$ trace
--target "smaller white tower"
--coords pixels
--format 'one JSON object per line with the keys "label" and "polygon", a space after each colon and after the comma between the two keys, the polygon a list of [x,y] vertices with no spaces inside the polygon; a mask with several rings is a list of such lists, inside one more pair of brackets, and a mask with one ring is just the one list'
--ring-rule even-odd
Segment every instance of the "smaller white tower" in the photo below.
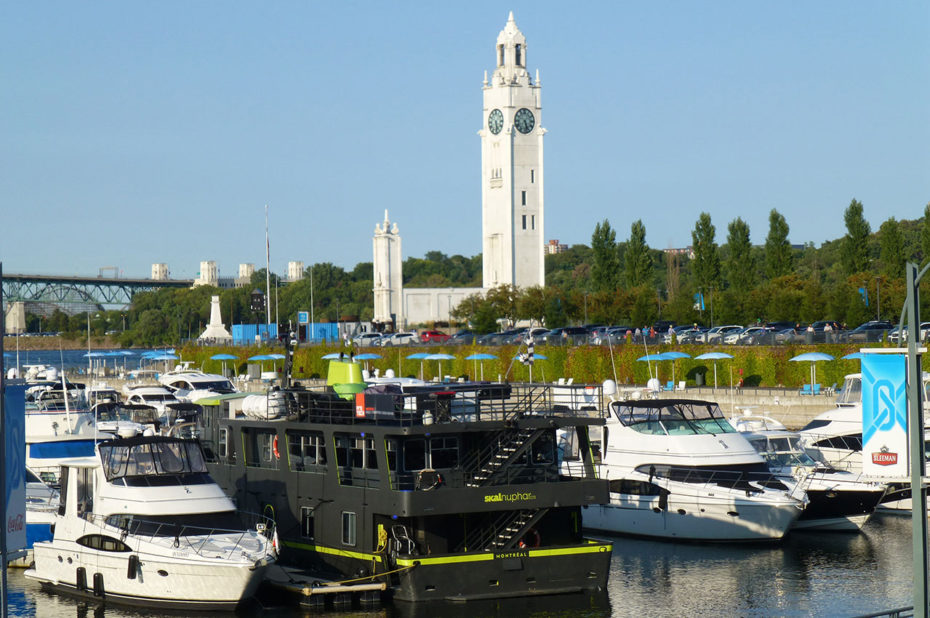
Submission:
{"label": "smaller white tower", "polygon": [[235,280],[234,284],[236,288],[246,287],[251,285],[251,278],[255,271],[255,266],[251,263],[240,263],[238,269],[238,276]]}
{"label": "smaller white tower", "polygon": [[210,320],[205,330],[199,337],[200,340],[220,342],[226,342],[231,341],[232,337],[225,327],[221,319],[220,304],[220,297],[214,294],[211,298],[211,309]]}
{"label": "smaller white tower", "polygon": [[200,272],[198,277],[194,282],[194,286],[207,285],[218,287],[218,269],[215,261],[200,261]]}
{"label": "smaller white tower", "polygon": [[287,282],[296,282],[302,280],[304,276],[305,265],[303,261],[289,261],[287,268]]}
{"label": "smaller white tower", "polygon": [[391,226],[388,217],[388,212],[386,209],[383,224],[376,224],[373,239],[373,251],[374,255],[373,270],[374,312],[373,322],[387,325],[394,322],[398,329],[403,328],[404,322],[402,299],[403,286],[402,281],[402,263],[401,240],[396,222]]}
{"label": "smaller white tower", "polygon": [[168,269],[168,265],[164,263],[156,263],[152,264],[151,273],[151,279],[158,281],[167,280],[169,276]]}

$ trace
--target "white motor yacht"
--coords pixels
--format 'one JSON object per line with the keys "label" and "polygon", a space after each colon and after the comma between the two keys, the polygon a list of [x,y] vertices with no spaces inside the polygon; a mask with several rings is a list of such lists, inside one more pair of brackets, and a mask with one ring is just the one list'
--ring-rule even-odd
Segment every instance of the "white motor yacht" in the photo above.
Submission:
{"label": "white motor yacht", "polygon": [[29,567],[33,560],[33,545],[37,542],[50,540],[52,536],[53,525],[59,506],[59,496],[58,491],[41,480],[38,475],[27,467],[25,471],[26,505],[25,519],[26,539],[26,554],[14,561],[7,563],[12,567]]}
{"label": "white motor yacht", "polygon": [[[862,452],[863,446],[862,431],[863,413],[862,409],[861,372],[845,376],[843,388],[838,394],[835,408],[818,415],[800,430],[801,444],[814,458],[825,461],[836,468],[858,474],[862,473]],[[910,478],[884,478],[887,487],[885,495],[877,508],[880,511],[911,512]],[[923,372],[925,427],[925,452],[930,444],[930,373]]]}
{"label": "white motor yacht", "polygon": [[886,484],[864,478],[859,474],[837,469],[825,462],[814,458],[802,446],[800,436],[772,418],[749,413],[730,419],[730,424],[746,436],[750,443],[768,461],[769,469],[788,485],[800,484],[807,493],[808,503],[803,513],[793,524],[792,529],[804,529],[852,532],[859,531],[875,511],[886,492]]}
{"label": "white motor yacht", "polygon": [[212,610],[231,609],[255,593],[267,565],[275,561],[272,526],[256,520],[252,525],[241,523],[233,504],[207,472],[199,442],[155,435],[105,441],[97,445],[95,457],[70,463],[62,468],[62,502],[55,520],[53,539],[33,545],[35,566],[24,574],[50,589],[109,602],[187,610]]}
{"label": "white motor yacht", "polygon": [[[690,400],[664,399],[660,400],[611,401],[606,425],[601,436],[592,435],[593,447],[600,450],[602,478],[609,479],[610,499],[608,504],[587,506],[582,510],[584,528],[634,535],[702,541],[756,541],[781,539],[802,512],[807,497],[800,488],[790,489],[771,474],[762,458],[742,435],[729,424],[716,403]],[[564,472],[570,475],[577,443],[566,435],[567,441],[561,445]]]}

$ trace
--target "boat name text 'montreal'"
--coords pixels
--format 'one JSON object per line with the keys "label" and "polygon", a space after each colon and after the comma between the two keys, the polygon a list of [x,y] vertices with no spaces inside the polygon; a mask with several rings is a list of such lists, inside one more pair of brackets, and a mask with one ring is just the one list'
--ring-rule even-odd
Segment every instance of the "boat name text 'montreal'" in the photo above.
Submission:
{"label": "boat name text 'montreal'", "polygon": [[513,493],[499,493],[485,496],[484,502],[488,503],[497,502],[518,502],[534,500],[536,499],[535,494],[528,492],[515,492]]}

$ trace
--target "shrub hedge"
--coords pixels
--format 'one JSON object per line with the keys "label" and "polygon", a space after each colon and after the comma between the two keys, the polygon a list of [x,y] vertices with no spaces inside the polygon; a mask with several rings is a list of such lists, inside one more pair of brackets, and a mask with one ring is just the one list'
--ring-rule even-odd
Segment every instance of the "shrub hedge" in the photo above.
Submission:
{"label": "shrub hedge", "polygon": [[[705,383],[713,383],[714,362],[686,358],[674,361],[646,362],[637,360],[648,352],[643,346],[628,344],[610,348],[599,346],[537,346],[533,374],[534,381],[554,381],[560,378],[573,378],[576,383],[594,383],[613,378],[620,384],[645,384],[657,365],[661,383],[672,380],[673,364],[675,381],[685,380],[689,386],[695,386],[702,375]],[[823,344],[819,345],[757,346],[675,346],[676,350],[695,356],[712,351],[723,351],[735,358],[716,361],[718,385],[737,384],[741,378],[745,385],[766,387],[781,386],[793,388],[810,382],[811,362],[790,362],[790,358],[806,352],[817,351],[832,355],[838,360],[815,362],[816,382],[828,386],[836,383],[841,386],[846,374],[860,371],[859,360],[839,360],[842,356],[859,350],[860,346],[853,344]],[[443,360],[441,364],[443,375],[479,378],[482,370],[485,380],[525,381],[529,379],[529,368],[514,359],[520,350],[517,346],[487,347],[472,345],[455,347],[451,346],[372,348],[363,351],[380,354],[382,358],[368,362],[371,370],[378,369],[382,374],[392,368],[396,375],[420,377],[421,361],[405,358],[415,352],[444,353],[456,356],[455,360]],[[209,347],[189,346],[180,350],[181,357],[210,372],[219,372],[223,362],[210,360],[214,354],[227,353],[239,357],[239,361],[227,361],[227,368],[234,365],[238,374],[246,373],[247,358],[257,355],[284,351],[279,347]],[[314,346],[297,348],[292,371],[295,378],[325,378],[328,361],[321,358],[325,355],[342,350],[340,346]],[[436,361],[422,361],[423,378],[437,377],[440,363]],[[475,353],[494,354],[498,359],[475,362],[464,358]],[[667,351],[673,347],[662,345],[648,347],[649,354]],[[930,366],[930,360],[924,354],[923,363],[925,370]],[[276,367],[281,368],[284,361],[275,361]],[[264,361],[265,369],[269,368],[272,361]]]}

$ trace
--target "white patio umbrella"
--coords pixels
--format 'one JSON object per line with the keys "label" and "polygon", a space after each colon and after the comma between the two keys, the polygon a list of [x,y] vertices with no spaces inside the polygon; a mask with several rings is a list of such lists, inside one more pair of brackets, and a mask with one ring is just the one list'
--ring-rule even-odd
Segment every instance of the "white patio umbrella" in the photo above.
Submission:
{"label": "white patio umbrella", "polygon": [[437,353],[426,356],[424,360],[434,360],[438,361],[438,370],[440,381],[442,380],[443,376],[441,366],[441,360],[454,360],[456,357],[452,355],[443,353]]}

